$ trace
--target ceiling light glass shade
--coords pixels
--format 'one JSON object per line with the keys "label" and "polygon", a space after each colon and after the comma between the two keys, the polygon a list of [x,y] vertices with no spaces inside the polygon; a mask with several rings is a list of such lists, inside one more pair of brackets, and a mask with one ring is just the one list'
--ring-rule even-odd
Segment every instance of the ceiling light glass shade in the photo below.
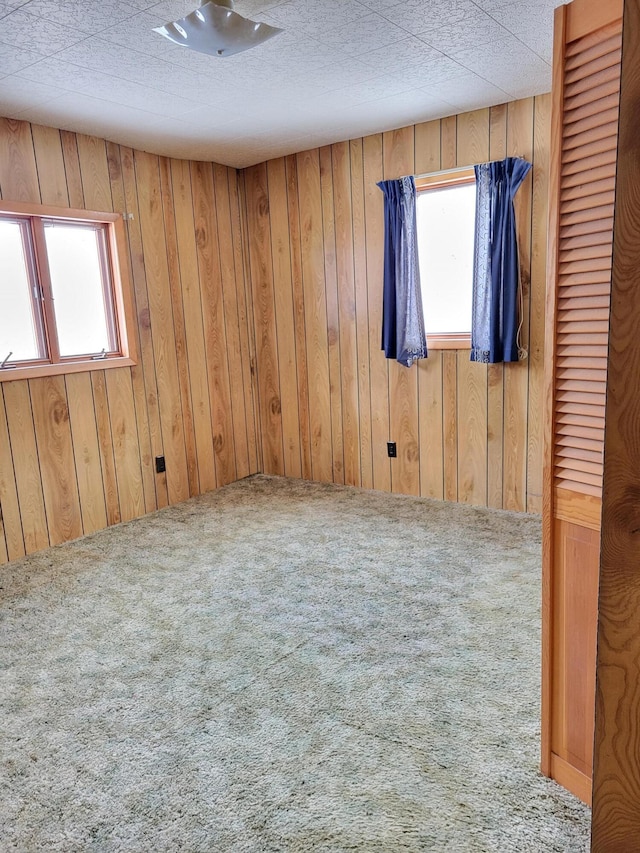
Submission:
{"label": "ceiling light glass shade", "polygon": [[259,45],[268,39],[282,32],[281,29],[247,19],[232,10],[231,0],[222,0],[223,5],[210,2],[206,2],[193,12],[183,18],[153,29],[175,43],[205,54],[223,57],[229,56]]}

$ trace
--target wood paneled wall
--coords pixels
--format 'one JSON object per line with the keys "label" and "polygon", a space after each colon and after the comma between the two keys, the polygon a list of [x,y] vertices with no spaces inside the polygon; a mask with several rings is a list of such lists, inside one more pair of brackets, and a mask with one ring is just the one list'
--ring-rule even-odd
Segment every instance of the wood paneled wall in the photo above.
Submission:
{"label": "wood paneled wall", "polygon": [[[0,195],[1,199],[134,214],[127,224],[130,268],[135,298],[139,360],[135,367],[0,383],[0,562],[127,520],[259,471],[517,510],[541,511],[541,400],[549,143],[549,96],[542,96],[299,153],[238,172],[218,165],[157,157],[85,135],[0,118]],[[530,357],[519,364],[491,366],[469,363],[467,351],[437,351],[409,370],[385,359],[380,349],[383,231],[381,179],[471,164],[512,154],[532,159],[534,168],[517,195],[524,310],[523,338]],[[165,455],[167,474],[155,474],[154,457]],[[387,459],[386,441],[397,441],[398,459]]]}
{"label": "wood paneled wall", "polygon": [[[105,211],[128,211],[134,218],[127,221],[130,267],[135,298],[139,360],[137,366],[0,383],[0,562],[148,513],[258,471],[260,466],[253,398],[254,356],[252,306],[245,290],[244,229],[237,171],[219,165],[166,159],[139,152],[96,138],[0,118],[0,191],[2,199]],[[155,474],[154,456],[166,457],[166,474]]]}
{"label": "wood paneled wall", "polygon": [[[260,418],[264,472],[523,511],[541,511],[543,358],[550,117],[550,96],[546,95],[299,153],[244,170],[257,354]],[[469,351],[431,351],[429,358],[408,369],[385,359],[380,349],[383,251],[383,202],[376,181],[502,158],[518,154],[533,162],[533,169],[516,196],[523,294],[523,339],[530,356],[520,363],[490,366],[469,362]],[[398,458],[387,459],[386,441],[397,441]]]}

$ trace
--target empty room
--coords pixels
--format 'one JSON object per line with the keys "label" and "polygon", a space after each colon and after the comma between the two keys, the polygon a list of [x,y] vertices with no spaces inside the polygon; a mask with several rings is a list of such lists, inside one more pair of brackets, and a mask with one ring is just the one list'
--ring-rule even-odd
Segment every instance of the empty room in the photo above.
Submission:
{"label": "empty room", "polygon": [[638,555],[640,341],[638,300],[640,5],[636,0],[294,0],[84,0],[0,0],[0,851],[412,851],[640,851]]}

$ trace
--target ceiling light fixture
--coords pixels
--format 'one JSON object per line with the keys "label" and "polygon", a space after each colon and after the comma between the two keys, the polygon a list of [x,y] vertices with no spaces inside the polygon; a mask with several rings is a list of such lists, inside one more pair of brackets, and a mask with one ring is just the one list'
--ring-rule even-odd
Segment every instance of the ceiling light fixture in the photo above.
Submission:
{"label": "ceiling light fixture", "polygon": [[218,2],[206,2],[193,12],[183,18],[153,29],[174,43],[199,52],[214,56],[225,57],[247,50],[282,32],[281,29],[247,19],[233,11],[233,0],[218,0]]}

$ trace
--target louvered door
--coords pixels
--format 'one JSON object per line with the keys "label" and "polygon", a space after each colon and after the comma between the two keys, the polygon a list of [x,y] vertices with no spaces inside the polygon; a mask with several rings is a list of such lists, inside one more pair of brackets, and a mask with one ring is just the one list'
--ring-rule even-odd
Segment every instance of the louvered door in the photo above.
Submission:
{"label": "louvered door", "polygon": [[543,669],[542,770],[590,803],[593,741],[598,578],[609,308],[621,47],[622,0],[576,0],[556,10],[555,17],[549,260],[546,353],[547,389],[543,555]]}

